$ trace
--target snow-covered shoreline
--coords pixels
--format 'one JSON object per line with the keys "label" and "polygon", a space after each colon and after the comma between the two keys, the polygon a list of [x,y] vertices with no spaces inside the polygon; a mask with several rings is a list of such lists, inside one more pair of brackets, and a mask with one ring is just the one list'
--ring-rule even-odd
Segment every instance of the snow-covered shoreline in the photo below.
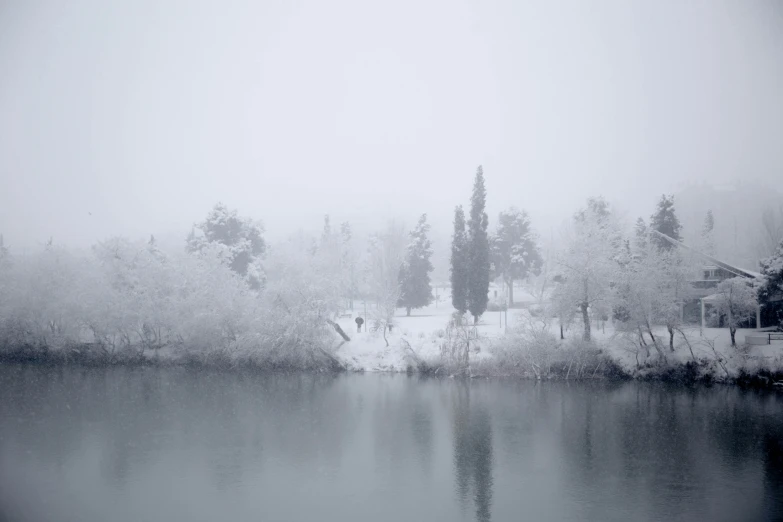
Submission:
{"label": "snow-covered shoreline", "polygon": [[[453,364],[443,352],[448,336],[446,326],[453,310],[449,307],[431,305],[406,316],[403,311],[395,317],[392,329],[384,336],[370,325],[358,333],[354,319],[359,313],[345,314],[337,322],[352,340],[343,343],[335,336],[333,352],[304,366],[270,365],[250,354],[227,350],[203,351],[195,353],[169,348],[130,354],[118,354],[110,359],[86,345],[46,351],[3,350],[3,359],[32,362],[111,364],[174,365],[223,368],[253,368],[263,370],[285,370],[414,373],[418,372],[442,376],[507,377],[541,379],[605,379],[610,378],[751,384],[783,390],[783,343],[759,346],[731,347],[728,329],[687,328],[675,337],[675,351],[666,353],[666,361],[642,354],[627,335],[614,330],[610,323],[594,328],[594,341],[587,346],[580,341],[580,328],[576,325],[567,330],[562,341],[554,324],[550,324],[543,343],[525,336],[536,324],[527,311],[487,312],[475,328],[477,336],[471,347],[469,369]],[[738,342],[755,330],[739,330],[737,336]],[[663,338],[666,330],[661,326],[660,334]]]}
{"label": "snow-covered shoreline", "polygon": [[[594,347],[604,359],[612,361],[628,378],[649,379],[661,378],[673,379],[686,374],[688,379],[722,382],[732,382],[756,375],[771,375],[783,380],[783,343],[760,346],[731,346],[728,329],[689,327],[675,337],[675,351],[666,353],[666,361],[658,361],[654,356],[648,359],[629,343],[629,337],[607,324],[593,330]],[[395,318],[396,326],[387,336],[388,346],[380,334],[371,332],[351,333],[352,340],[341,345],[335,354],[351,370],[373,372],[404,372],[416,369],[418,360],[430,367],[446,366],[441,353],[445,328],[449,317],[448,310],[439,310],[431,306],[421,311],[414,311],[411,317],[399,316]],[[528,313],[519,309],[506,312],[486,312],[476,329],[479,333],[476,349],[470,354],[475,373],[482,375],[509,375],[508,371],[502,371],[501,346],[523,344],[519,337],[526,329],[520,322],[529,320]],[[554,352],[562,351],[553,361],[568,360],[565,352],[571,343],[578,343],[581,334],[579,326],[572,326],[565,334],[566,340],[558,340],[559,332],[552,323],[549,333],[561,347],[554,346]],[[756,331],[749,329],[737,332],[738,344],[744,342],[745,335]],[[536,378],[535,373],[522,370],[511,373],[516,376]],[[348,331],[351,319],[343,318],[340,325]],[[666,334],[665,327],[656,330],[662,339]],[[605,377],[599,368],[596,377]],[[452,369],[445,374],[454,374]]]}

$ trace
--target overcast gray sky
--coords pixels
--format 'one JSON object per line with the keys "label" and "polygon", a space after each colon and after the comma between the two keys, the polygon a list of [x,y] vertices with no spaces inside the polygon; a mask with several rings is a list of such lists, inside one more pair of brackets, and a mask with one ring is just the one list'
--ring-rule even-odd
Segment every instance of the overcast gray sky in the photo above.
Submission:
{"label": "overcast gray sky", "polygon": [[219,199],[262,221],[273,238],[301,227],[318,228],[324,212],[369,226],[392,214],[408,218],[425,211],[445,227],[455,204],[468,202],[475,166],[484,164],[490,215],[511,204],[528,209],[542,229],[570,214],[588,195],[603,194],[633,214],[650,214],[657,195],[694,181],[745,178],[783,180],[783,5],[775,0],[630,1],[368,0],[214,1],[0,0],[0,230],[11,245],[34,245],[48,239],[82,245],[110,235],[183,234]]}

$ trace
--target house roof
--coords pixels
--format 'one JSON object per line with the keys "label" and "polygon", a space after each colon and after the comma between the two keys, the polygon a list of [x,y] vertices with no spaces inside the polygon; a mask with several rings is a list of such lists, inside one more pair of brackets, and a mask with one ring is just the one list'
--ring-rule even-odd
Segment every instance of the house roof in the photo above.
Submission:
{"label": "house roof", "polygon": [[760,278],[762,274],[752,271],[731,265],[690,247],[679,241],[674,239],[667,235],[655,230],[651,230],[652,233],[678,247],[694,253],[704,258],[716,266],[733,274],[736,276],[748,278]]}
{"label": "house roof", "polygon": [[706,303],[713,303],[718,302],[721,297],[721,295],[716,293],[715,294],[711,294],[701,298],[701,302],[702,301]]}

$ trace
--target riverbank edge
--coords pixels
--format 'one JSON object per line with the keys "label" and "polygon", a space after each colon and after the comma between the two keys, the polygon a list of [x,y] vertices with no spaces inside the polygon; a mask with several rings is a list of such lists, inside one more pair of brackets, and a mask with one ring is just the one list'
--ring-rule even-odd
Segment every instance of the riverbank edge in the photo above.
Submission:
{"label": "riverbank edge", "polygon": [[600,355],[596,367],[591,371],[573,375],[570,368],[552,371],[546,376],[540,377],[520,367],[509,367],[500,362],[484,360],[468,371],[450,366],[442,361],[413,361],[404,368],[380,371],[352,368],[332,357],[315,358],[308,364],[296,364],[289,362],[270,363],[249,358],[235,360],[224,352],[219,351],[196,354],[191,353],[175,357],[161,357],[155,352],[125,352],[109,354],[86,350],[45,350],[34,348],[22,347],[14,349],[4,349],[0,351],[0,364],[22,364],[34,366],[74,366],[100,368],[113,367],[175,367],[199,370],[232,371],[249,371],[257,373],[311,373],[316,374],[371,373],[414,374],[436,378],[499,379],[509,378],[523,380],[548,381],[607,381],[611,382],[634,381],[661,382],[684,385],[709,384],[735,385],[745,388],[776,390],[783,393],[783,371],[775,371],[763,368],[752,370],[741,369],[737,375],[716,375],[706,361],[661,365],[649,365],[631,372],[624,369],[607,355]]}

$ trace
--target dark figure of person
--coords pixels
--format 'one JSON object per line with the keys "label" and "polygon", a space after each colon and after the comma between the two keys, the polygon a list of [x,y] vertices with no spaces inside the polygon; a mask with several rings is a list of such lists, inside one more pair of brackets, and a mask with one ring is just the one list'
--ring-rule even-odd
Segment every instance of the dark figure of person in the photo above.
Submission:
{"label": "dark figure of person", "polygon": [[358,316],[355,320],[355,321],[357,325],[357,333],[360,333],[361,331],[362,326],[364,322],[363,318],[359,317]]}
{"label": "dark figure of person", "polygon": [[391,334],[393,325],[392,323],[388,323],[388,330]]}

